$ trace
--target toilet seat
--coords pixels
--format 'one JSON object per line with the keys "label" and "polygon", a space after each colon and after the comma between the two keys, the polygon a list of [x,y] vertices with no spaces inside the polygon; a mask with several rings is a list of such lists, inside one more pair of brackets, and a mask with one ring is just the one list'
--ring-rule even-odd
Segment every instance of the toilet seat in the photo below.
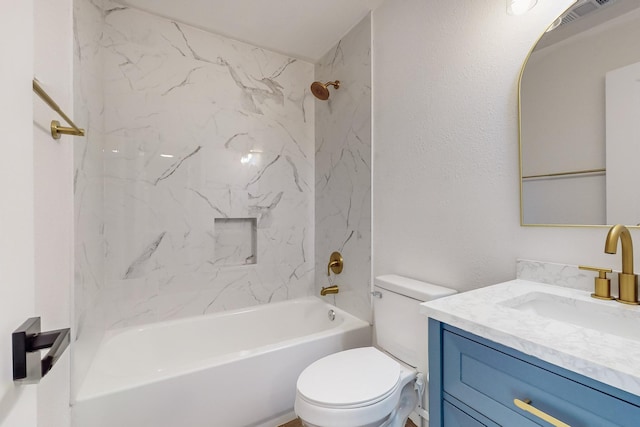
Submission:
{"label": "toilet seat", "polygon": [[298,378],[295,411],[307,425],[331,427],[379,426],[389,418],[397,406],[404,387],[416,377],[416,371],[402,365],[390,356],[373,347],[367,347],[343,351],[327,356],[313,363],[302,372]]}
{"label": "toilet seat", "polygon": [[306,368],[299,377],[297,387],[299,395],[308,402],[319,406],[335,408],[354,408],[372,405],[383,400],[396,391],[400,382],[402,366],[397,362],[374,347],[366,347],[344,351],[327,356],[315,362]]}

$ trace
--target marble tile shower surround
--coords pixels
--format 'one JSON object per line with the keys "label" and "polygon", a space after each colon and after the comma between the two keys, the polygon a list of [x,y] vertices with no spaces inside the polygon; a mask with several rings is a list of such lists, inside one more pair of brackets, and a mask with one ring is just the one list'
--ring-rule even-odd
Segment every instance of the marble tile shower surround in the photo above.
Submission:
{"label": "marble tile shower surround", "polygon": [[[242,307],[309,295],[313,292],[314,244],[314,104],[308,88],[313,79],[313,65],[114,3],[106,3],[103,41],[105,109],[104,189],[106,258],[104,302],[108,327],[118,327]],[[237,242],[238,250],[229,247],[229,238],[216,242],[214,219],[255,218],[256,254],[239,255],[248,242]],[[230,258],[245,260],[231,266]]]}
{"label": "marble tile shower surround", "polygon": [[[337,306],[367,321],[371,321],[370,295],[371,273],[371,58],[371,19],[368,15],[345,36],[315,66],[315,79],[323,82],[340,80],[341,85],[339,89],[330,88],[330,98],[326,101],[315,100],[316,145],[315,162],[315,247],[316,259],[315,274],[317,287],[338,284],[340,288],[340,293],[330,297]],[[336,250],[341,252],[345,261],[343,273],[328,278],[326,274],[330,254]]]}
{"label": "marble tile shower surround", "polygon": [[74,219],[75,253],[74,266],[74,308],[72,332],[75,340],[73,348],[73,388],[77,387],[87,369],[104,331],[104,325],[96,305],[100,292],[104,286],[104,230],[103,197],[104,193],[103,158],[104,135],[103,126],[102,51],[101,47],[104,19],[102,0],[74,0],[73,7],[74,37],[74,104],[73,119],[86,130],[86,136],[82,138],[74,138],[72,142],[74,147]]}

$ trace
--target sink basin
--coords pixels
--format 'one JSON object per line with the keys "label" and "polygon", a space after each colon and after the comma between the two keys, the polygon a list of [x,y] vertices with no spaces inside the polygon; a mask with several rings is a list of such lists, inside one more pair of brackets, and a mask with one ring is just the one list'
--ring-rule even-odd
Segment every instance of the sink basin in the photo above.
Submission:
{"label": "sink basin", "polygon": [[501,305],[524,312],[602,332],[633,340],[640,341],[640,306],[628,306],[612,301],[592,301],[542,292],[530,292],[515,298],[503,301]]}

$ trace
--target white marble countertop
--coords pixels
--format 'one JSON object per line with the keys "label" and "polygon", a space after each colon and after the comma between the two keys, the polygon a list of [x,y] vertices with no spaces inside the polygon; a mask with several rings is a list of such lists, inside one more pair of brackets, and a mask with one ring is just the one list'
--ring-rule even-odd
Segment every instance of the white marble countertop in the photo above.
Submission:
{"label": "white marble countertop", "polygon": [[[604,301],[591,298],[589,292],[519,279],[451,296],[421,304],[421,313],[427,316],[553,364],[640,396],[640,341],[603,332],[509,307],[510,302],[526,299],[531,292],[541,292],[566,303],[566,298],[598,304],[613,317],[612,322],[640,314],[640,306],[631,306],[612,301]],[[630,337],[634,334],[640,335],[640,321],[637,331],[628,331]]]}

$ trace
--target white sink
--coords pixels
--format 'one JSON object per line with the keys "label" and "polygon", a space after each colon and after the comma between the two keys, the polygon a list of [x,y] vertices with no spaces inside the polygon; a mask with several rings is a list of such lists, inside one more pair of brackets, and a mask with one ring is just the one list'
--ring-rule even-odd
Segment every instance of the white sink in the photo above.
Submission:
{"label": "white sink", "polygon": [[535,291],[527,293],[500,303],[501,305],[524,312],[602,332],[633,340],[640,342],[640,306],[631,306],[611,301],[602,301],[568,297],[549,293]]}

